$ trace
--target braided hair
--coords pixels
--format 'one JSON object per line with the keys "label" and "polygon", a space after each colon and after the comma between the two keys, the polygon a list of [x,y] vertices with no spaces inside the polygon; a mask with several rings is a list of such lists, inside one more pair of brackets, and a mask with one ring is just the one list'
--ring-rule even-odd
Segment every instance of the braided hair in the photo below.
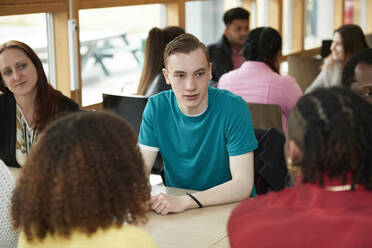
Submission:
{"label": "braided hair", "polygon": [[268,27],[260,27],[253,30],[249,32],[244,45],[243,51],[243,55],[246,60],[256,61],[260,61],[265,63],[274,71],[278,73],[279,69],[275,62],[278,54],[281,50],[282,44],[282,39],[278,31],[272,28]]}
{"label": "braided hair", "polygon": [[343,183],[346,184],[348,173],[352,173],[352,189],[354,189],[356,184],[364,185],[366,189],[372,189],[372,106],[356,94],[347,89],[334,87],[336,88],[319,89],[302,97],[292,111],[288,120],[288,137],[296,142],[303,153],[303,158],[299,161],[294,161],[294,166],[300,166],[303,176],[303,183],[308,182],[317,183],[322,186],[324,183],[324,175],[326,174],[331,178],[341,178]]}

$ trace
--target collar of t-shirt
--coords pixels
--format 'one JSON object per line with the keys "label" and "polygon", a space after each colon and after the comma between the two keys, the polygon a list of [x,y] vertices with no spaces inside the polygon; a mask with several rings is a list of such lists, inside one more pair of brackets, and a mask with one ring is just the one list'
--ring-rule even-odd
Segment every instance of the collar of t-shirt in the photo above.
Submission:
{"label": "collar of t-shirt", "polygon": [[200,116],[205,113],[208,108],[208,104],[205,109],[199,114],[193,115],[187,115],[185,114],[181,111],[185,116],[190,117],[196,117]]}

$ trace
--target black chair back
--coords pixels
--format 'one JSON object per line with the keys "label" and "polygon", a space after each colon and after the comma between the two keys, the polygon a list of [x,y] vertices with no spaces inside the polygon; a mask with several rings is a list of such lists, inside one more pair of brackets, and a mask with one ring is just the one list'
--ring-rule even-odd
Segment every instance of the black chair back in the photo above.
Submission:
{"label": "black chair back", "polygon": [[145,107],[147,103],[147,97],[131,95],[132,96],[126,95],[125,96],[117,95],[103,94],[103,107],[104,109],[112,111],[117,114],[123,117],[132,127],[138,136],[142,119],[142,115]]}
{"label": "black chair back", "polygon": [[[103,94],[103,107],[105,110],[109,110],[119,115],[125,119],[132,127],[138,136],[142,119],[142,115],[145,107],[147,103],[148,98],[144,96],[132,95],[119,95]],[[159,152],[152,170],[152,174],[159,174],[163,166],[163,161]]]}

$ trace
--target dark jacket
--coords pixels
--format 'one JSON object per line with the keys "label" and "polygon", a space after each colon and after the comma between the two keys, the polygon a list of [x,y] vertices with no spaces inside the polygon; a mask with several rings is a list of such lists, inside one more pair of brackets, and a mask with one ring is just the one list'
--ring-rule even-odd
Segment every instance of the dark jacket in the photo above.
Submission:
{"label": "dark jacket", "polygon": [[274,128],[268,129],[259,129],[255,128],[255,134],[258,141],[258,148],[254,152],[254,178],[256,189],[258,194],[265,194],[269,191],[280,191],[286,187],[291,185],[291,182],[286,165],[283,146],[284,147],[285,142],[285,138],[283,134]]}
{"label": "dark jacket", "polygon": [[208,51],[210,59],[212,63],[212,81],[217,82],[222,75],[232,70],[233,68],[233,63],[231,57],[231,49],[228,41],[225,35],[223,35],[221,39],[216,43],[208,46]]}
{"label": "dark jacket", "polygon": [[[15,152],[16,144],[16,102],[12,94],[0,94],[0,158],[7,166],[16,167],[20,167],[16,159],[16,150]],[[73,101],[67,97],[63,96],[60,102],[60,112],[64,112],[75,111],[79,109],[79,106]]]}

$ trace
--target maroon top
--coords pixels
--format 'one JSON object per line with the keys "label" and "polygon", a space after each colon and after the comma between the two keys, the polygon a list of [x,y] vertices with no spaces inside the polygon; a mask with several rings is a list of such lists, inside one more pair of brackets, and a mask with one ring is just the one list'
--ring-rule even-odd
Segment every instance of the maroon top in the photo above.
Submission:
{"label": "maroon top", "polygon": [[[309,183],[299,185],[279,192],[272,192],[266,195],[244,200],[233,210],[228,223],[228,230],[231,247],[314,247],[372,247],[372,191],[368,191],[362,186],[353,191],[348,190],[336,192]],[[340,185],[340,183],[327,181],[324,185]]]}

